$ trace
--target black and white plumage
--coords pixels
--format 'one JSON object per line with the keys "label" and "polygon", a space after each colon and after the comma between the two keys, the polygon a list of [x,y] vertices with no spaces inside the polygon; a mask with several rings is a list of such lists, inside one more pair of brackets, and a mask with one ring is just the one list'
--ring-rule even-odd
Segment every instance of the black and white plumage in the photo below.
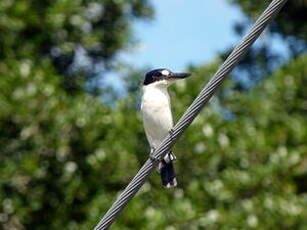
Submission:
{"label": "black and white plumage", "polygon": [[[171,130],[173,126],[173,118],[172,116],[170,98],[167,89],[175,80],[182,79],[191,75],[187,73],[174,73],[167,69],[156,69],[146,73],[143,85],[143,93],[141,105],[141,109],[146,136],[150,145],[152,153],[156,149]],[[173,166],[173,162],[177,159],[171,150],[159,163],[159,167],[158,168],[161,175],[162,184],[168,188],[177,186],[176,175]]]}

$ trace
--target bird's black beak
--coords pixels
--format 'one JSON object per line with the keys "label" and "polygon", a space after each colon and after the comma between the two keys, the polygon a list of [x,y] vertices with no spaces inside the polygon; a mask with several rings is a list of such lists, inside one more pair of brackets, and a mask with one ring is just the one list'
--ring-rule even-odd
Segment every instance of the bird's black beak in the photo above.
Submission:
{"label": "bird's black beak", "polygon": [[173,73],[172,71],[168,77],[169,80],[183,79],[188,77],[192,74],[188,73]]}

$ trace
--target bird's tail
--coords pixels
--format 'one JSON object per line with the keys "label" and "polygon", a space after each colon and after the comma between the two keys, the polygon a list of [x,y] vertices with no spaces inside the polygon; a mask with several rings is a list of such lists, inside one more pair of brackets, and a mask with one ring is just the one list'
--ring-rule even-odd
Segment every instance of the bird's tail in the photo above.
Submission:
{"label": "bird's tail", "polygon": [[177,186],[177,183],[175,171],[173,165],[173,161],[176,159],[172,152],[170,152],[168,158],[170,160],[167,160],[163,159],[160,163],[159,167],[160,169],[160,173],[163,186],[169,188]]}

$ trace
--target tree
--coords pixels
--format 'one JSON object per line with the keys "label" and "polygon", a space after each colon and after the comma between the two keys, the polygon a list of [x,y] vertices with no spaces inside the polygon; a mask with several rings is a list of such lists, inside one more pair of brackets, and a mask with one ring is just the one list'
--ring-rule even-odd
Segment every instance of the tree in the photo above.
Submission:
{"label": "tree", "polygon": [[[242,90],[248,89],[273,73],[278,68],[290,58],[294,58],[305,52],[307,47],[306,38],[307,38],[306,27],[306,16],[305,12],[307,7],[304,0],[299,0],[297,1],[288,1],[281,11],[278,16],[268,27],[266,31],[266,36],[263,36],[262,42],[258,42],[258,44],[251,49],[236,69],[234,73],[234,77],[237,81],[237,85],[235,87]],[[252,1],[230,0],[231,3],[239,7],[244,12],[246,17],[235,24],[234,29],[239,36],[242,36],[245,32],[257,18],[271,1]],[[289,48],[287,52],[274,49],[271,48],[276,41],[275,37],[281,37],[285,43]],[[222,53],[221,55],[224,59],[228,55],[231,49],[230,49]]]}
{"label": "tree", "polygon": [[[298,0],[296,1],[288,1],[277,17],[274,22],[270,27],[271,31],[278,33],[285,37],[297,37],[295,38],[300,39],[307,40],[307,35],[306,31],[307,31],[306,23],[304,23],[307,19],[306,13],[307,7],[305,0]],[[252,1],[236,0],[229,0],[231,2],[238,5],[248,17],[255,20],[262,11],[271,1],[267,0],[266,1],[258,0],[251,2]]]}
{"label": "tree", "polygon": [[[94,224],[90,217],[97,219],[97,211],[92,213],[92,209],[104,207],[115,194],[128,180],[128,175],[132,175],[137,164],[137,155],[132,155],[142,138],[136,138],[137,132],[133,131],[136,125],[141,128],[136,116],[132,114],[127,119],[125,115],[125,107],[118,112],[112,110],[97,98],[93,98],[84,92],[72,97],[60,87],[60,79],[52,68],[50,63],[41,61],[40,65],[29,60],[0,63],[0,76],[7,76],[0,81],[1,92],[0,97],[1,112],[0,119],[1,132],[0,137],[0,200],[3,205],[0,209],[0,229],[89,229]],[[114,138],[120,135],[125,138],[119,138],[116,142]],[[100,202],[93,203],[98,195]]]}
{"label": "tree", "polygon": [[[18,44],[18,21],[10,20],[6,11],[3,18],[12,24],[3,31],[8,35],[0,38],[4,52],[0,62],[0,228],[6,230],[91,229],[111,204],[120,190],[124,188],[148,156],[149,150],[138,111],[136,93],[126,95],[111,106],[81,90],[72,91],[63,88],[62,74],[50,56],[39,51],[40,43],[39,34],[30,35],[38,41],[22,39]],[[179,187],[173,190],[161,189],[159,174],[154,174],[113,225],[113,230],[150,229],[223,229],[291,229],[304,230],[307,223],[306,194],[307,128],[306,111],[307,91],[306,87],[307,55],[299,55],[294,59],[290,60],[268,78],[245,93],[236,89],[236,82],[230,79],[226,81],[222,88],[183,136],[175,147],[178,160],[175,166],[178,173]],[[171,88],[173,109],[177,120],[194,98],[201,87],[217,69],[220,59],[210,64],[192,69],[194,75],[186,81],[179,82]],[[33,17],[23,11],[30,1],[1,1],[1,7],[16,6],[14,14]],[[140,80],[133,76],[127,79],[130,92],[136,91]],[[48,4],[82,4],[69,1],[44,2]],[[33,9],[26,7],[28,13]]]}
{"label": "tree", "polygon": [[[147,0],[133,1],[97,0],[94,1],[90,0],[79,1],[71,0],[58,0],[54,1],[46,0],[41,1],[27,0],[21,0],[19,1],[1,1],[0,6],[1,21],[0,22],[0,33],[4,35],[0,39],[0,61],[7,59],[18,59],[29,58],[38,60],[43,59],[50,60],[59,75],[63,81],[62,86],[67,90],[72,92],[80,88],[84,88],[86,79],[91,79],[97,77],[97,71],[101,77],[105,71],[109,68],[117,54],[131,43],[133,37],[130,31],[130,24],[135,19],[144,19],[149,18],[152,14],[152,9]],[[95,85],[91,85],[95,90]]]}
{"label": "tree", "polygon": [[[307,218],[304,181],[306,177],[306,141],[307,134],[306,115],[306,56],[302,56],[288,64],[273,76],[247,94],[227,90],[232,84],[231,79],[226,83],[224,92],[229,92],[228,99],[218,102],[234,115],[231,117],[217,109],[216,98],[208,110],[203,111],[181,139],[175,149],[178,159],[175,166],[178,173],[179,187],[173,191],[161,189],[159,176],[154,174],[114,225],[112,229],[155,229],[159,228],[194,229],[227,229],[236,228],[253,229],[304,229]],[[141,120],[134,108],[133,97],[123,98],[116,107],[110,108],[85,93],[73,98],[59,87],[60,82],[54,71],[50,71],[50,64],[42,62],[39,68],[29,61],[24,61],[20,66],[18,62],[2,63],[0,70],[11,74],[0,83],[1,92],[0,103],[3,108],[0,121],[1,133],[0,137],[1,153],[0,170],[1,228],[6,229],[90,229],[96,224],[99,217],[109,207],[119,190],[124,188],[147,157],[149,150],[144,134]],[[176,96],[173,102],[176,119],[184,111],[200,88],[205,76],[211,76],[216,69],[216,64],[198,69],[188,81],[177,84],[171,90]]]}

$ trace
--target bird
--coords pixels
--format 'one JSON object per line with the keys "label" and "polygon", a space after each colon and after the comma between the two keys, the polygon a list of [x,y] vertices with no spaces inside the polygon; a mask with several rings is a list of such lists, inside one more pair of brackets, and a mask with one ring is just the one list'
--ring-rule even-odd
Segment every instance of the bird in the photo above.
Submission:
{"label": "bird", "polygon": [[[189,77],[192,74],[183,72],[179,73],[172,72],[171,70],[164,68],[159,68],[147,72],[144,79],[142,89],[143,92],[141,100],[141,111],[145,133],[151,149],[150,153],[150,157],[167,135],[172,132],[173,124],[173,117],[172,115],[170,97],[168,91],[168,87],[174,83],[175,81]],[[162,185],[168,188],[177,187],[177,180],[173,164],[176,160],[175,154],[170,150],[165,156],[164,158],[159,160],[158,171],[161,177]]]}

